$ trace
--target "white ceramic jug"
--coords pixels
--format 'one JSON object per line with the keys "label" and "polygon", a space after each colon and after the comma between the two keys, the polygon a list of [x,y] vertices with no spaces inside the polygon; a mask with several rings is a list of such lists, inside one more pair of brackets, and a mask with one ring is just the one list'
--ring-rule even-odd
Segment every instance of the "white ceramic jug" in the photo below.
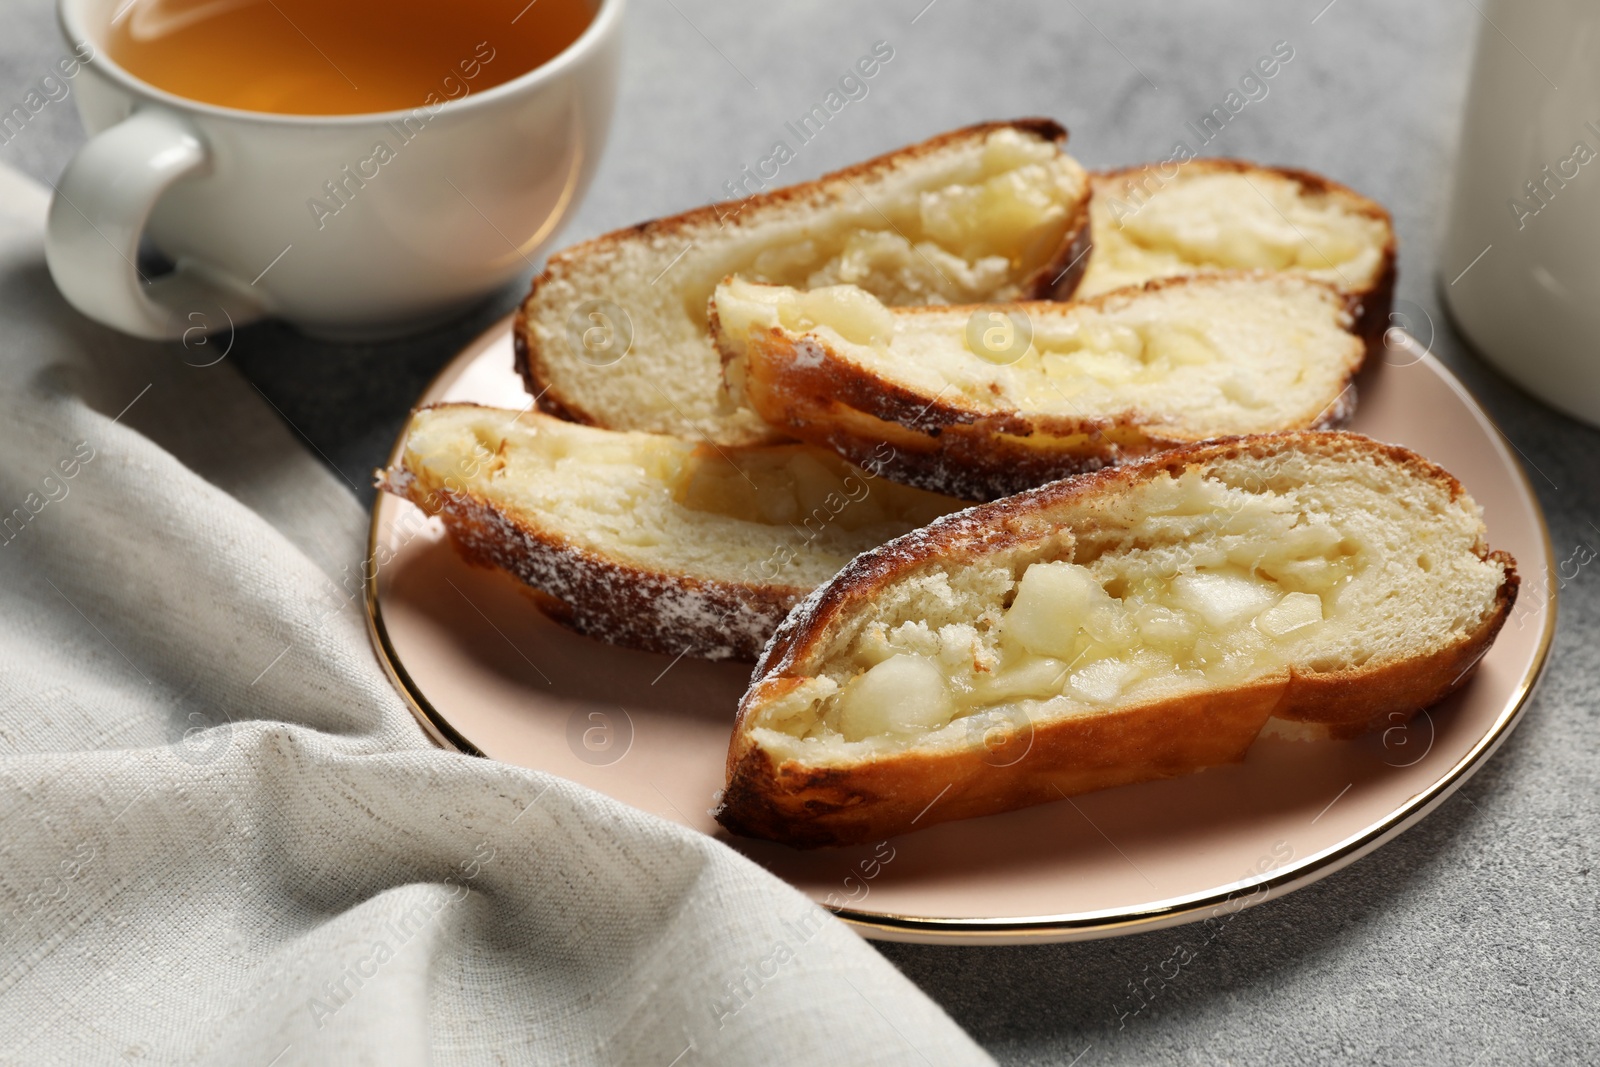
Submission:
{"label": "white ceramic jug", "polygon": [[1446,304],[1471,344],[1501,371],[1544,402],[1592,424],[1600,425],[1600,4],[1589,0],[1481,0],[1481,30],[1471,76],[1439,281]]}

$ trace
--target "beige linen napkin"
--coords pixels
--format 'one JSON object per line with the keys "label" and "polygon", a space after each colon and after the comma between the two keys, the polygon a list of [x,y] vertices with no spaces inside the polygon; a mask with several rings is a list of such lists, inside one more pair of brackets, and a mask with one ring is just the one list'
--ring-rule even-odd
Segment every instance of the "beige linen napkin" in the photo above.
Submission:
{"label": "beige linen napkin", "polygon": [[558,779],[430,748],[373,660],[359,608],[334,581],[361,562],[366,517],[344,486],[308,455],[251,387],[211,352],[131,341],[77,317],[57,296],[42,262],[45,191],[0,166],[0,916],[0,1063],[504,1063],[694,1065],[987,1063],[967,1036],[871,948],[804,898],[717,842]]}

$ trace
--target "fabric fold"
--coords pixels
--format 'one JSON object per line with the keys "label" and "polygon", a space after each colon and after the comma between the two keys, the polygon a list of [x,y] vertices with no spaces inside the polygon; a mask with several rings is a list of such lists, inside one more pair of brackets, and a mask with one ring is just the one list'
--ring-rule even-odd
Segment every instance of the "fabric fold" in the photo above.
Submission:
{"label": "fabric fold", "polygon": [[57,297],[42,263],[43,191],[0,167],[0,804],[7,830],[0,848],[0,904],[9,915],[0,938],[0,1061],[30,1062],[429,1063],[496,1061],[577,1064],[985,1063],[989,1059],[930,1001],[854,933],[758,867],[711,839],[553,777],[430,748],[369,649],[358,592],[367,518],[345,485],[302,446],[277,413],[215,350],[131,341],[82,320]]}

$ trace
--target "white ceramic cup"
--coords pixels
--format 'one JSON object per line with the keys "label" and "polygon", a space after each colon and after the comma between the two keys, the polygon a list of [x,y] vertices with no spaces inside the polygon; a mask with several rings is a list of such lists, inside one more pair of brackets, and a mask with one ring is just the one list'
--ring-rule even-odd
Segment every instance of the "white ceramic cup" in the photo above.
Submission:
{"label": "white ceramic cup", "polygon": [[1454,320],[1475,348],[1510,378],[1552,407],[1600,426],[1600,6],[1589,0],[1485,0],[1456,168],[1454,193],[1438,281]]}
{"label": "white ceramic cup", "polygon": [[[597,14],[582,35],[560,55],[512,80],[475,92],[457,70],[458,95],[435,106],[371,114],[300,116],[242,111],[179,97],[137,79],[117,65],[105,48],[112,20],[129,0],[60,0],[60,25],[70,44],[89,43],[93,56],[76,79],[78,107],[91,138],[71,161],[56,188],[48,222],[47,259],[58,288],[82,313],[127,333],[150,338],[178,338],[196,330],[217,331],[263,316],[280,316],[310,334],[348,338],[390,337],[446,319],[518,276],[577,204],[593,173],[610,121],[618,73],[623,0],[594,0]],[[141,235],[177,264],[176,271],[150,281],[136,269]]]}

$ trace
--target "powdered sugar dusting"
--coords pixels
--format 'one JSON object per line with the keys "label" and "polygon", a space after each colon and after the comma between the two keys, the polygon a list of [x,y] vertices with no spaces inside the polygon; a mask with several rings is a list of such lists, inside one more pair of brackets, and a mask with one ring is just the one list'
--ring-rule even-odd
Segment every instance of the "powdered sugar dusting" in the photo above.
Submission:
{"label": "powdered sugar dusting", "polygon": [[[504,569],[532,587],[563,602],[550,616],[577,631],[611,643],[671,655],[685,654],[707,659],[753,659],[799,595],[778,587],[719,582],[651,571],[568,543],[556,534],[523,524],[476,495],[434,487],[434,500],[440,504],[439,514],[457,547],[471,560]],[[382,488],[404,484],[404,495],[418,503],[429,495],[415,471],[389,471]]]}

